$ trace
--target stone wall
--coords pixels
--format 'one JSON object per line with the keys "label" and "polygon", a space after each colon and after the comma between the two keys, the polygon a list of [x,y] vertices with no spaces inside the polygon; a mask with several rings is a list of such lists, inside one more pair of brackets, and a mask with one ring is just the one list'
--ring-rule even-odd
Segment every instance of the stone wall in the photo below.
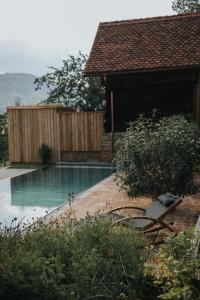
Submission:
{"label": "stone wall", "polygon": [[[101,161],[110,162],[110,164],[113,160],[115,152],[116,154],[117,148],[117,142],[119,139],[123,134],[124,133],[113,133],[113,137],[111,133],[105,133],[102,137],[102,148],[101,157]],[[113,142],[113,146],[112,144]]]}

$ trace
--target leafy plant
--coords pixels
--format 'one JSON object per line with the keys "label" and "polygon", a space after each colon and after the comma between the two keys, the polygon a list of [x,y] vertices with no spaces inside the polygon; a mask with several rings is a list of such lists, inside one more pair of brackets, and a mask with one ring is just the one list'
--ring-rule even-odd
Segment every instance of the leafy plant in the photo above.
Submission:
{"label": "leafy plant", "polygon": [[200,299],[199,290],[200,292],[200,262],[199,258],[195,254],[195,240],[200,238],[193,230],[189,229],[187,231],[180,233],[177,237],[169,236],[166,240],[165,246],[160,249],[154,256],[158,263],[151,265],[147,265],[147,274],[153,277],[154,285],[160,290],[160,294],[159,299],[172,300],[184,299],[185,300],[196,300]]}
{"label": "leafy plant", "polygon": [[88,216],[85,220],[79,221],[72,221],[68,223],[61,228],[55,221],[49,225],[41,225],[29,231],[23,238],[20,233],[6,235],[1,235],[0,240],[0,299],[35,299],[39,300],[52,299],[67,299],[71,300],[84,299],[144,299],[147,297],[142,298],[143,288],[145,284],[144,280],[143,271],[145,253],[142,236],[135,232],[119,227],[112,227],[109,222],[98,217],[92,218]]}
{"label": "leafy plant", "polygon": [[[200,285],[200,264],[199,257],[195,256],[194,241],[197,237],[191,229],[175,237],[171,236],[166,240],[166,244],[160,250],[152,248],[150,256],[147,262],[146,260],[149,249],[144,247],[145,243],[144,237],[140,233],[118,226],[112,226],[109,221],[97,215],[79,221],[67,219],[62,226],[59,221],[52,221],[48,224],[38,223],[37,227],[32,228],[23,235],[17,229],[4,231],[0,231],[0,300],[18,300],[35,299],[39,300],[54,299],[84,300],[88,299],[138,300],[173,299],[198,300]],[[154,264],[149,263],[154,260]]]}
{"label": "leafy plant", "polygon": [[51,161],[52,155],[52,149],[46,144],[42,144],[38,151],[43,164],[45,164],[49,163],[50,159]]}
{"label": "leafy plant", "polygon": [[197,167],[200,161],[200,133],[198,128],[194,122],[189,122],[184,116],[178,115],[158,120],[153,118],[147,119],[141,116],[134,122],[132,122],[124,135],[118,144],[118,150],[115,157],[115,161],[117,165],[117,172],[116,179],[121,188],[127,191],[130,196],[145,195],[155,196],[162,193],[169,191],[176,194],[183,195],[195,192],[194,175],[194,171]]}

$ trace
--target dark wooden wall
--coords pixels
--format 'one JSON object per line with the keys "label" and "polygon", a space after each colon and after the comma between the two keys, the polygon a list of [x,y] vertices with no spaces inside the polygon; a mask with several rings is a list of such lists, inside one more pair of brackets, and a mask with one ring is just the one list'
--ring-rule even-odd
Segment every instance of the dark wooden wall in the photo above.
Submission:
{"label": "dark wooden wall", "polygon": [[198,73],[195,71],[189,71],[184,71],[162,72],[122,75],[113,75],[108,77],[106,91],[107,106],[106,115],[106,123],[105,128],[108,133],[111,129],[111,113],[110,92],[113,91],[114,99],[114,132],[122,132],[127,128],[129,123],[137,118],[139,114],[143,114],[146,116],[151,116],[153,109],[157,110],[160,116],[166,116],[176,114],[195,114],[195,90],[198,80]]}

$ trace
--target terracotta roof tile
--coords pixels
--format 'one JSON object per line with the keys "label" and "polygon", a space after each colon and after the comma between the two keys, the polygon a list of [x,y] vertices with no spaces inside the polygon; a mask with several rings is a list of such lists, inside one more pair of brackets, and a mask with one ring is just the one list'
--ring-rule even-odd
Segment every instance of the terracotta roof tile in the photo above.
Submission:
{"label": "terracotta roof tile", "polygon": [[158,17],[142,19],[119,21],[100,23],[97,32],[91,52],[85,68],[85,74],[90,75],[120,72],[146,70],[176,68],[200,66],[200,13],[187,14],[172,16]]}

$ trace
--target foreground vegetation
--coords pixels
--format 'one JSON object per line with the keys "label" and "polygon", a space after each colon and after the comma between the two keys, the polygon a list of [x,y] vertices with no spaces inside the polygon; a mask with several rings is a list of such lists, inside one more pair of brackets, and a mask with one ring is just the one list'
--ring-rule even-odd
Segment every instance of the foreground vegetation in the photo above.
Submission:
{"label": "foreground vegetation", "polygon": [[[60,228],[56,222],[49,225],[41,225],[29,232],[23,237],[16,231],[1,235],[0,240],[0,299],[72,299],[128,299],[132,300],[147,299],[187,299],[198,299],[199,270],[199,261],[194,255],[192,241],[194,237],[192,232],[183,234],[177,238],[169,238],[164,251],[156,253],[146,246],[146,241],[141,234],[121,227],[112,227],[109,221],[89,218],[78,222],[71,222]],[[160,267],[156,264],[147,264],[150,255],[160,262]]]}

